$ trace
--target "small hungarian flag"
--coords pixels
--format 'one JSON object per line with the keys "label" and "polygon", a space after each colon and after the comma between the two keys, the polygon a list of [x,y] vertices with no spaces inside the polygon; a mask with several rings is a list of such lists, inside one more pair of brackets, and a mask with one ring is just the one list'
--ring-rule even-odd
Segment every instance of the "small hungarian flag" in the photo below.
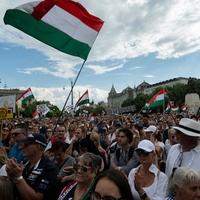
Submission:
{"label": "small hungarian flag", "polygon": [[77,56],[85,60],[87,59],[90,50],[99,32],[102,27],[104,22],[100,19],[95,16],[91,15],[80,3],[69,0],[45,0],[43,1],[39,1],[27,3],[20,6],[14,9],[7,10],[4,19],[5,24],[9,24],[46,44],[51,46],[65,53],[75,56]]}
{"label": "small hungarian flag", "polygon": [[76,107],[90,103],[89,102],[89,97],[88,90],[86,90],[83,95],[79,98],[75,106]]}
{"label": "small hungarian flag", "polygon": [[145,107],[149,109],[154,109],[160,107],[164,105],[165,96],[167,93],[167,91],[163,89],[162,89],[156,93],[148,102],[148,103],[145,104]]}
{"label": "small hungarian flag", "polygon": [[27,105],[32,101],[35,100],[34,96],[31,90],[31,88],[29,88],[21,94],[17,100],[17,102],[18,108],[22,106],[23,107]]}
{"label": "small hungarian flag", "polygon": [[179,106],[176,106],[173,101],[170,101],[167,106],[166,108],[166,112],[179,112]]}

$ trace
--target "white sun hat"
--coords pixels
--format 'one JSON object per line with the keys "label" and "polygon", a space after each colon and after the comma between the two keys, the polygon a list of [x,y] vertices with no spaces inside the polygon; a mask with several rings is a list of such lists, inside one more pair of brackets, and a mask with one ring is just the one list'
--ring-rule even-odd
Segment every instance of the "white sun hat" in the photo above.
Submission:
{"label": "white sun hat", "polygon": [[192,119],[188,118],[182,118],[177,126],[175,126],[171,127],[181,132],[186,135],[194,137],[200,137],[200,122],[198,122]]}

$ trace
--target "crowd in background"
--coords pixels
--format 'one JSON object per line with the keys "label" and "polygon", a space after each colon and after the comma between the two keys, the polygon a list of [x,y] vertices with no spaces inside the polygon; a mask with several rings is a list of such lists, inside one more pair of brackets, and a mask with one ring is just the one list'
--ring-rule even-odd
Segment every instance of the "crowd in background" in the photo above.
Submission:
{"label": "crowd in background", "polygon": [[16,119],[3,121],[2,128],[0,146],[0,199],[9,200],[19,199],[28,200],[133,200],[165,200],[200,200],[200,145],[199,141],[200,135],[200,117],[194,115],[182,114],[166,114],[162,113],[146,114],[137,114],[133,114],[74,117],[65,118],[57,122],[57,119],[52,118],[30,119]]}

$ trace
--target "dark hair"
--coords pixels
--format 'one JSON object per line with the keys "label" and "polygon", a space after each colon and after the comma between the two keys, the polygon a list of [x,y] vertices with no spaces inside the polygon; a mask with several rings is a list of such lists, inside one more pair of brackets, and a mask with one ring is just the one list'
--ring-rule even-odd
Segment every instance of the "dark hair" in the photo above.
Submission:
{"label": "dark hair", "polygon": [[100,155],[100,153],[98,149],[93,142],[89,137],[87,137],[85,138],[80,140],[79,145],[80,149],[85,150],[88,152],[93,153],[96,155]]}
{"label": "dark hair", "polygon": [[65,152],[69,146],[70,145],[66,143],[61,141],[56,141],[56,142],[52,144],[52,146],[50,150],[52,152],[57,151],[61,149],[63,153],[64,152]]}
{"label": "dark hair", "polygon": [[119,130],[119,133],[122,132],[125,134],[129,141],[129,143],[131,143],[133,139],[133,134],[131,130],[127,128],[123,128]]}
{"label": "dark hair", "polygon": [[114,169],[109,169],[105,171],[104,171],[98,175],[94,183],[94,191],[95,189],[97,184],[101,179],[105,178],[113,182],[118,188],[120,192],[122,199],[127,200],[133,200],[133,198],[130,186],[126,177],[121,171]]}

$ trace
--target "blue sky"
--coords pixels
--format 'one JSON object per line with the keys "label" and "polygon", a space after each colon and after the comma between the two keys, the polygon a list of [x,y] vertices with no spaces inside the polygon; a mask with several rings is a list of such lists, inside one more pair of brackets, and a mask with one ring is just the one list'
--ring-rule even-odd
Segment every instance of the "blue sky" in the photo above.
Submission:
{"label": "blue sky", "polygon": [[[102,101],[107,101],[107,95],[113,83],[118,93],[128,86],[133,87],[138,85],[144,80],[150,84],[176,77],[193,77],[200,78],[200,0],[194,0],[189,1],[185,0],[115,0],[111,1],[107,0],[96,1],[92,0],[80,0],[79,2],[83,5],[93,14],[99,17],[105,21],[104,25],[93,47],[75,88],[74,102],[87,89],[89,89],[89,95],[95,102]],[[3,23],[3,17],[6,10],[10,8],[14,8],[24,3],[31,2],[28,0],[0,0],[0,58],[1,62],[0,75],[1,82],[0,87],[15,88],[26,88],[31,87],[34,94],[38,100],[48,100],[62,108],[70,87],[70,82],[74,80],[77,73],[83,61],[81,59],[64,54],[26,35],[22,32],[14,28]]]}

